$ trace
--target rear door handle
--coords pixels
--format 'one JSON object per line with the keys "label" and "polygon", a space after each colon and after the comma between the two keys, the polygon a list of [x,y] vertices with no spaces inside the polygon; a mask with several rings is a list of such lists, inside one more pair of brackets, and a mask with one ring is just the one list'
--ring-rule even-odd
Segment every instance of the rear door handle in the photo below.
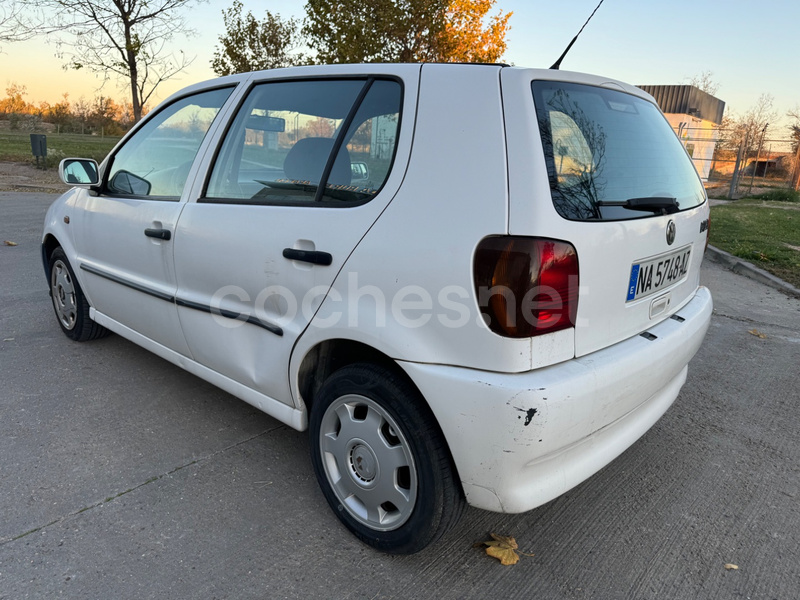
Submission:
{"label": "rear door handle", "polygon": [[171,233],[169,229],[165,229],[148,228],[144,230],[145,235],[149,237],[165,240],[171,240]]}
{"label": "rear door handle", "polygon": [[326,252],[307,250],[303,250],[291,248],[285,248],[282,253],[284,258],[324,266],[328,266],[332,264],[332,255]]}

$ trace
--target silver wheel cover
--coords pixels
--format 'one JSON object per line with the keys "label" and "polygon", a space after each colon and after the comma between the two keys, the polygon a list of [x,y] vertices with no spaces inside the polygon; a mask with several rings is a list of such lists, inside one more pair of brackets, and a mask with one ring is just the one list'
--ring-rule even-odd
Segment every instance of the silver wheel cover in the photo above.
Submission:
{"label": "silver wheel cover", "polygon": [[77,318],[77,305],[74,285],[68,269],[65,263],[58,259],[53,265],[50,278],[52,299],[57,317],[64,328],[71,331],[75,326]]}
{"label": "silver wheel cover", "polygon": [[321,459],[328,480],[340,503],[340,510],[345,510],[360,523],[374,530],[387,531],[399,528],[411,517],[416,501],[418,485],[415,463],[410,447],[397,423],[381,406],[369,398],[358,395],[347,395],[336,399],[327,409],[322,419],[319,435]]}

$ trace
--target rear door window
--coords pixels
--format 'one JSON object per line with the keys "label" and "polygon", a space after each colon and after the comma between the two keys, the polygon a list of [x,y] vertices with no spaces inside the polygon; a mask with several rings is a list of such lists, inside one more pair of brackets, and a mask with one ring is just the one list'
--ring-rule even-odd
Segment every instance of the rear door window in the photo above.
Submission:
{"label": "rear door window", "polygon": [[354,79],[350,80],[306,80],[271,82],[254,86],[226,135],[214,165],[202,202],[254,204],[306,205],[324,202],[336,205],[349,205],[368,201],[380,190],[388,175],[394,156],[398,133],[402,87],[396,80]]}
{"label": "rear door window", "polygon": [[607,221],[639,218],[693,208],[705,202],[704,188],[686,152],[658,108],[644,99],[619,91],[585,85],[550,81],[534,81],[532,88],[549,177],[553,202],[558,213],[565,219],[587,221]]}

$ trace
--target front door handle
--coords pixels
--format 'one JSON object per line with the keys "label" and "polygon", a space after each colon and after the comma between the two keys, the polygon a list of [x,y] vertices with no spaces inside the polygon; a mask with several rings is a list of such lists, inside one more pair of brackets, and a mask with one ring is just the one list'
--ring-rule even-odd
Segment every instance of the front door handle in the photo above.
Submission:
{"label": "front door handle", "polygon": [[326,252],[307,250],[303,250],[292,248],[285,248],[282,253],[284,258],[324,266],[328,266],[332,264],[332,255]]}
{"label": "front door handle", "polygon": [[149,237],[165,240],[167,241],[171,239],[171,233],[169,229],[165,229],[148,228],[144,230],[145,235]]}

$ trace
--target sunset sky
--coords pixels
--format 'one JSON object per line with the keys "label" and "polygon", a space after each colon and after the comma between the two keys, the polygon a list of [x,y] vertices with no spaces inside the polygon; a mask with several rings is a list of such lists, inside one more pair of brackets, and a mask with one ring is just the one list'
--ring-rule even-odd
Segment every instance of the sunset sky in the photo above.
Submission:
{"label": "sunset sky", "polygon": [[[716,95],[735,113],[745,113],[763,92],[772,94],[781,120],[787,111],[800,104],[800,1],[790,0],[757,3],[740,0],[674,0],[670,2],[645,0],[606,0],[562,64],[562,69],[595,73],[636,84],[681,84],[704,71],[711,71],[720,88]],[[550,67],[596,6],[597,0],[498,0],[494,10],[513,11],[505,61],[521,66]],[[0,98],[10,82],[27,86],[27,102],[58,101],[66,91],[72,101],[83,96],[90,99],[99,93],[121,100],[127,98],[123,89],[112,81],[99,91],[103,79],[88,72],[63,70],[54,45],[43,38],[23,43],[0,45]],[[187,21],[198,32],[194,38],[175,40],[174,49],[196,57],[192,66],[178,77],[163,84],[156,93],[159,101],[188,84],[215,77],[209,65],[219,36],[224,32],[221,11],[230,4],[226,1],[212,0],[191,11]],[[268,2],[243,1],[245,8],[261,18],[266,8],[285,17],[302,17],[305,0],[272,0]]]}

